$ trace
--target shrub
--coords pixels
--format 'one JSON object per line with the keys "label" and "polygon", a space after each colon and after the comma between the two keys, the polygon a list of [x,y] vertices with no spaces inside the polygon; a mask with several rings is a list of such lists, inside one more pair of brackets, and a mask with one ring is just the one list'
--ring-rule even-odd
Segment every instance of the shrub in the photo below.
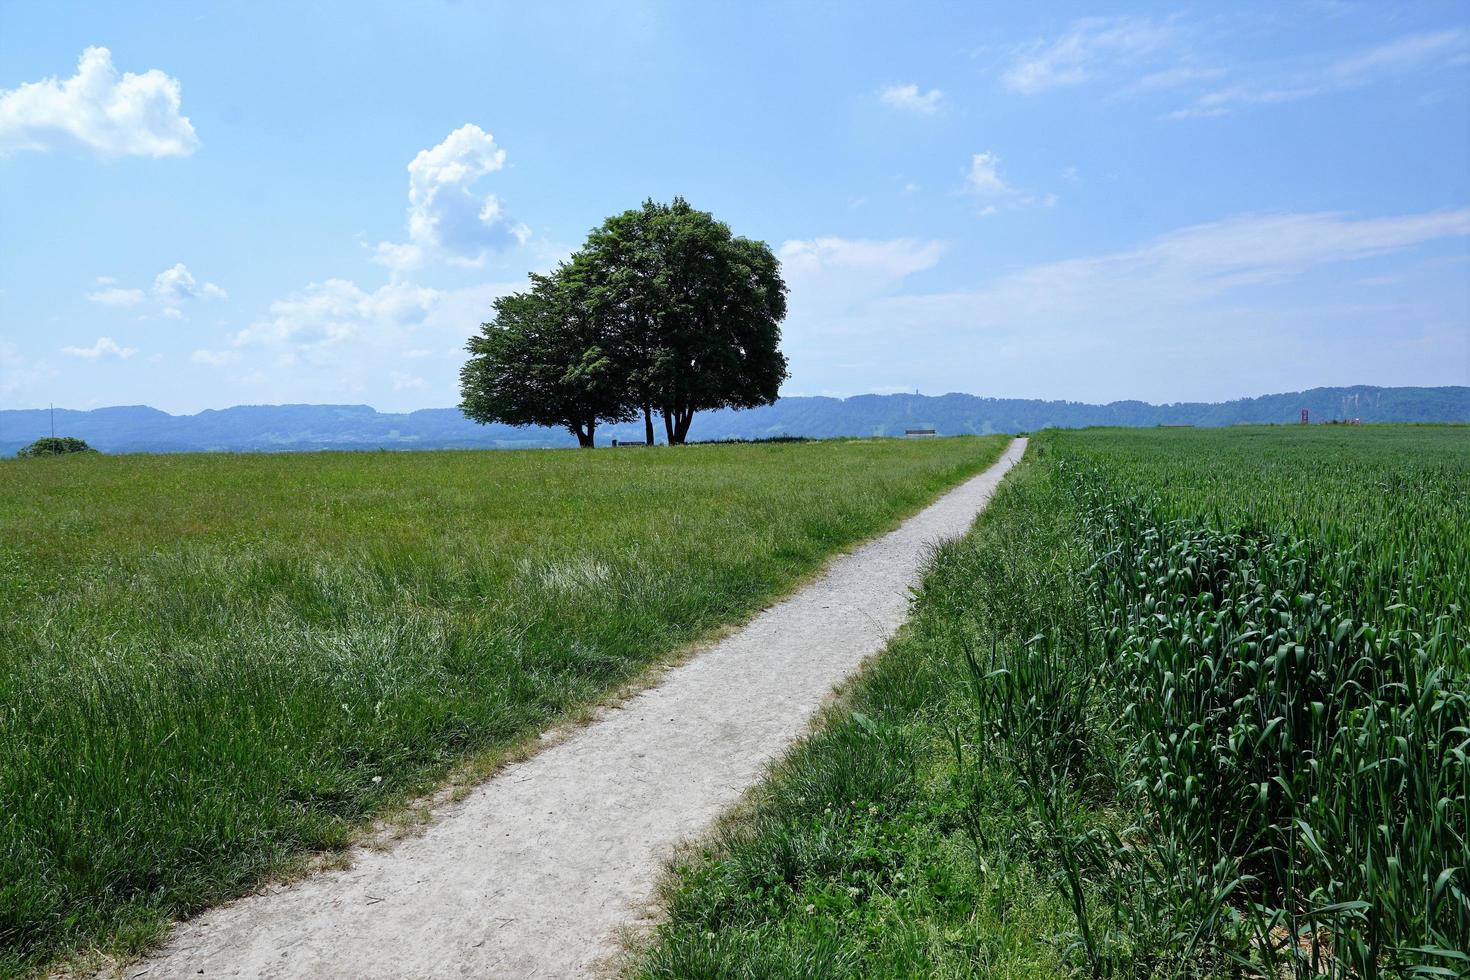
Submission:
{"label": "shrub", "polygon": [[51,437],[40,438],[17,452],[17,458],[29,458],[65,455],[77,453],[96,453],[84,440],[71,437]]}

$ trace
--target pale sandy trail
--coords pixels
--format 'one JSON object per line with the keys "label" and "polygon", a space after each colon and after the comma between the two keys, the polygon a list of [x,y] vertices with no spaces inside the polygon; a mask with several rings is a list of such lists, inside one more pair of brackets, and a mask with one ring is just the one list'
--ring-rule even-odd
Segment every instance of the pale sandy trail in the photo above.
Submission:
{"label": "pale sandy trail", "polygon": [[964,532],[1026,446],[1017,438],[993,467],[948,493],[894,531],[833,560],[818,579],[762,613],[739,631],[665,675],[662,680],[531,759],[509,767],[436,815],[423,833],[383,850],[358,852],[350,869],[317,874],[288,887],[236,901],[179,926],[156,955],[125,968],[128,977],[574,977],[590,974],[617,949],[617,929],[644,914],[663,864],[679,841],[706,829],[806,727],[825,697],[883,645],[904,619],[930,545]]}

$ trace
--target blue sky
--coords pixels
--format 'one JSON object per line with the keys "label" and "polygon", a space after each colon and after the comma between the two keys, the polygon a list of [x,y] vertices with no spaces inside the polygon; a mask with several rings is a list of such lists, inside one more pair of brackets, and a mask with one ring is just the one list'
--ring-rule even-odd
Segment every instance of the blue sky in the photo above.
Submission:
{"label": "blue sky", "polygon": [[175,412],[245,403],[346,402],[393,410],[454,405],[463,344],[498,296],[568,253],[608,213],[680,194],[778,251],[792,293],[784,343],[793,369],[784,394],[920,391],[1079,399],[1215,400],[1325,384],[1470,384],[1470,6],[1460,2],[1216,5],[1063,4],[651,3],[606,4],[372,3],[98,4],[0,1],[0,407],[149,404]]}

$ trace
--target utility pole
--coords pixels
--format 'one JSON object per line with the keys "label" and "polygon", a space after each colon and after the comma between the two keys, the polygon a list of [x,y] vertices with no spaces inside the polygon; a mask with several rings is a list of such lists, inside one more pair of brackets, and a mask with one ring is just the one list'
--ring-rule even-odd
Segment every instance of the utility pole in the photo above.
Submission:
{"label": "utility pole", "polygon": [[52,438],[55,438],[54,411],[54,403],[51,403],[50,408],[50,420],[51,434]]}

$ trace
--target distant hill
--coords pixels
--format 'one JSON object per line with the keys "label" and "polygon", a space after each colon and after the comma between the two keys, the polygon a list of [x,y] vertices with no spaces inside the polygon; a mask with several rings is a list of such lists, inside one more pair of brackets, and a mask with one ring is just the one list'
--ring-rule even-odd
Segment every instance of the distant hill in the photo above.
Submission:
{"label": "distant hill", "polygon": [[[973,395],[864,395],[843,399],[819,397],[785,397],[774,405],[746,411],[724,410],[699,414],[690,435],[695,439],[763,438],[781,435],[816,437],[902,435],[906,428],[935,428],[941,435],[1031,431],[1048,427],[1191,425],[1202,426],[1297,422],[1301,408],[1308,408],[1313,422],[1352,416],[1367,422],[1470,422],[1470,387],[1357,387],[1277,394],[1220,403],[1150,404],[1134,400],[1095,405],[1076,402],[986,398]],[[81,438],[103,452],[292,451],[328,449],[530,448],[575,445],[575,440],[563,430],[475,425],[454,409],[426,409],[408,413],[382,413],[363,405],[237,406],[177,417],[142,405],[80,411],[57,409],[55,415],[56,433]],[[52,430],[47,409],[0,410],[0,455],[7,455]],[[597,442],[642,439],[642,423],[601,427]]]}

